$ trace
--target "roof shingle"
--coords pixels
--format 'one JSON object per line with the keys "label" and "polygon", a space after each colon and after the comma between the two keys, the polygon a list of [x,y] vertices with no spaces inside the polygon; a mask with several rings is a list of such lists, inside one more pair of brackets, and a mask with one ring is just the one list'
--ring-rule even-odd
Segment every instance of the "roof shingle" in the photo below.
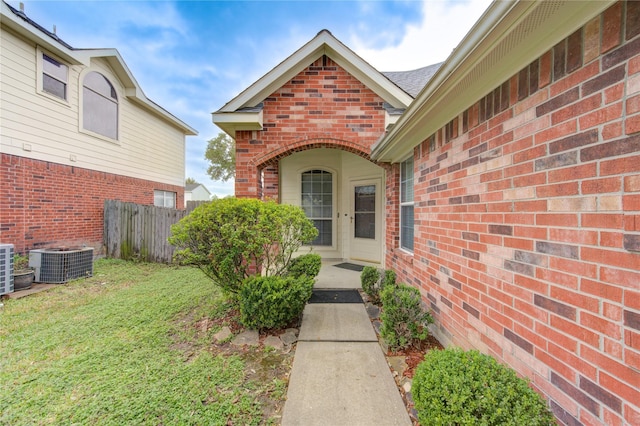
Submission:
{"label": "roof shingle", "polygon": [[415,98],[422,89],[438,70],[443,63],[444,62],[439,63],[423,67],[415,70],[405,71],[383,72],[381,73],[411,96]]}

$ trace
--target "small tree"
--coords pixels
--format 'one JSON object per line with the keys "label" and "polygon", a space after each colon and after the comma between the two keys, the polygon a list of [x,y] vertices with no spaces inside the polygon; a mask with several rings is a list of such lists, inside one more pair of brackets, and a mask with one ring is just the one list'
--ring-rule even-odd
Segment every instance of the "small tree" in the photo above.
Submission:
{"label": "small tree", "polygon": [[235,141],[230,137],[224,133],[220,133],[214,138],[209,140],[205,153],[205,157],[210,163],[206,173],[214,180],[218,180],[227,181],[235,176]]}
{"label": "small tree", "polygon": [[178,249],[174,257],[182,263],[195,265],[200,269],[227,293],[236,294],[241,290],[244,280],[251,275],[281,275],[285,273],[292,256],[304,243],[312,241],[317,235],[317,230],[299,207],[251,199],[241,199],[229,197],[201,205],[178,223],[172,226],[172,234],[168,241]]}

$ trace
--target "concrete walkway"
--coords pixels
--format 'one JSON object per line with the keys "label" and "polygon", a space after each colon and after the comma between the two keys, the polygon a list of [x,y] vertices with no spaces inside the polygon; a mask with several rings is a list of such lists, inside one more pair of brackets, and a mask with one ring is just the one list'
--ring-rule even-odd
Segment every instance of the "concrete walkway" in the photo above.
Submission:
{"label": "concrete walkway", "polygon": [[[326,426],[355,425],[408,425],[412,424],[363,304],[309,304],[305,307],[282,419],[282,426],[303,425],[307,426],[318,425]],[[315,289],[360,288],[360,273],[335,267],[334,263],[323,263]]]}

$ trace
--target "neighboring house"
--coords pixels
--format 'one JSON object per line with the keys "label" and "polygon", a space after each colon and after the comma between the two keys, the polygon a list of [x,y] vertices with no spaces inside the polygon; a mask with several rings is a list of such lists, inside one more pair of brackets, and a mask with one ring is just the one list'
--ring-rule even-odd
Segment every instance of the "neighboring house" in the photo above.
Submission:
{"label": "neighboring house", "polygon": [[28,18],[24,13],[2,2],[0,28],[1,63],[0,96],[0,175],[2,182],[0,197],[0,241],[15,244],[16,251],[22,253],[30,249],[66,245],[88,245],[100,252],[103,241],[103,203],[107,198],[150,205],[161,198],[164,206],[184,205],[185,136],[197,134],[193,129],[147,98],[116,49],[75,49]]}
{"label": "neighboring house", "polygon": [[530,379],[562,424],[640,424],[640,2],[500,1],[494,2],[420,92],[411,92],[406,82],[416,80],[410,74],[380,73],[324,31],[214,114],[213,121],[237,140],[236,196],[268,198],[302,206],[321,232],[313,248],[327,258],[345,259],[395,270],[400,280],[419,288],[437,321],[433,330],[442,343],[486,352]]}
{"label": "neighboring house", "polygon": [[184,193],[185,205],[186,206],[187,201],[211,201],[211,194],[207,188],[203,185],[198,183],[192,184],[186,184]]}

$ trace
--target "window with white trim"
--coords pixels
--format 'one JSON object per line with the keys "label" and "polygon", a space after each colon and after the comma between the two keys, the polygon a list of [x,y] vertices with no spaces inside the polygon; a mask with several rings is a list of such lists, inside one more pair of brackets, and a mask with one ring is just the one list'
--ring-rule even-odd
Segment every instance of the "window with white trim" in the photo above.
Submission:
{"label": "window with white trim", "polygon": [[333,224],[333,181],[331,173],[323,170],[311,170],[301,174],[301,206],[308,218],[313,222],[319,233],[316,239],[310,245],[323,246],[332,246]]}
{"label": "window with white trim", "polygon": [[159,207],[176,208],[176,192],[167,191],[159,190],[154,190],[154,205]]}
{"label": "window with white trim", "polygon": [[410,158],[401,163],[400,172],[400,248],[413,252],[414,246],[414,160],[412,156]]}
{"label": "window with white trim", "polygon": [[83,129],[87,130],[106,137],[116,140],[118,139],[118,98],[114,87],[106,77],[97,72],[90,72],[84,77],[83,86]]}
{"label": "window with white trim", "polygon": [[42,85],[41,90],[50,95],[54,96],[63,100],[67,100],[68,72],[68,66],[62,63],[50,56],[42,52]]}

